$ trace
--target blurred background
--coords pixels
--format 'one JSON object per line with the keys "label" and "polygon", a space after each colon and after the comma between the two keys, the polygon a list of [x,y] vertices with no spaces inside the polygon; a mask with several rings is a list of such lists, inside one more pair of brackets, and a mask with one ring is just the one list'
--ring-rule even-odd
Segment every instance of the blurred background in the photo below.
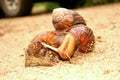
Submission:
{"label": "blurred background", "polygon": [[37,14],[43,13],[50,12],[55,8],[62,7],[71,9],[85,7],[100,5],[105,4],[111,3],[120,2],[120,0],[65,0],[67,1],[63,0],[0,0],[0,16],[3,17],[13,17],[24,16],[32,14],[32,15]]}

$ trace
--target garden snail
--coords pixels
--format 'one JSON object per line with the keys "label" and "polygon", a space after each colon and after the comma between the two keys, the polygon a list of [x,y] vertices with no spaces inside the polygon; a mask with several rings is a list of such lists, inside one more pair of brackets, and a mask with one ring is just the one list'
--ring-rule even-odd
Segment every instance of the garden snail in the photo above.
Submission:
{"label": "garden snail", "polygon": [[33,39],[29,45],[27,51],[26,50],[25,60],[25,66],[29,66],[46,65],[53,65],[59,61],[59,59],[66,60],[70,59],[73,55],[75,50],[78,50],[80,52],[89,52],[93,50],[94,49],[94,45],[95,41],[94,40],[94,36],[93,31],[89,28],[88,28],[84,19],[76,12],[68,9],[62,8],[56,8],[58,9],[54,9],[53,12],[52,17],[53,15],[53,20],[52,20],[55,31],[50,31],[43,34],[38,35]]}

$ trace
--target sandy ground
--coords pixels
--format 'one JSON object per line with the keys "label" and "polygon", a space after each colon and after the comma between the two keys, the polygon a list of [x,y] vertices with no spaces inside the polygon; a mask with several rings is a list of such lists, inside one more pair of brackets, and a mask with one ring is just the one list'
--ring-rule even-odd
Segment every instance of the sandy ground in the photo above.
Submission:
{"label": "sandy ground", "polygon": [[38,34],[45,31],[54,30],[54,29],[51,22],[52,18],[51,13],[44,14],[34,15],[23,17],[8,19],[0,19],[0,80],[120,80],[120,3],[116,3],[118,4],[113,4],[100,6],[85,8],[79,9],[75,9],[75,12],[76,11],[83,16],[87,23],[88,27],[90,27],[93,31],[95,35],[96,42],[96,46],[94,51],[90,53],[86,54],[80,53],[80,55],[78,55],[72,58],[72,60],[77,63],[75,64],[70,64],[70,63],[66,61],[60,62],[56,65],[51,67],[40,66],[38,67],[29,67],[25,68],[24,64],[25,60],[24,51],[27,47],[30,41]]}

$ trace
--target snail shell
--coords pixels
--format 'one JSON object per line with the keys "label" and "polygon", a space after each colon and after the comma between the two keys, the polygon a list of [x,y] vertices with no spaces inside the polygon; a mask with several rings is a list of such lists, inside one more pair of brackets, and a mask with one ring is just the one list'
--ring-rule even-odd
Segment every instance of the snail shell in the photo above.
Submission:
{"label": "snail shell", "polygon": [[77,41],[78,45],[78,49],[80,52],[84,52],[83,53],[92,51],[94,48],[95,40],[94,35],[92,30],[84,25],[80,24],[76,25],[73,26],[73,27],[69,32],[73,34]]}
{"label": "snail shell", "polygon": [[86,26],[86,23],[84,19],[76,12],[69,9],[63,8],[56,8],[58,9],[54,9],[52,13],[53,20],[52,20],[54,27],[56,30],[67,31],[71,29],[73,25],[78,24],[85,24]]}

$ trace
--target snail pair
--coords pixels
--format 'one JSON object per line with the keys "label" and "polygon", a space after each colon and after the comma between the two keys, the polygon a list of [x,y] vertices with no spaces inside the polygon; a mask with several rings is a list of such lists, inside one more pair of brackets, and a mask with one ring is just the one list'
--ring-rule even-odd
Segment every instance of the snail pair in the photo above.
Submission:
{"label": "snail pair", "polygon": [[88,28],[84,19],[76,12],[75,11],[63,8],[58,8],[54,9],[52,14],[53,18],[52,22],[55,29],[55,31],[50,31],[43,33],[40,34],[35,37],[28,46],[28,48],[25,54],[25,66],[36,66],[43,65],[50,66],[55,64],[61,60],[68,60],[73,56],[75,51],[83,52],[84,53],[92,51],[94,48],[94,43],[95,43],[93,31],[89,28]]}

